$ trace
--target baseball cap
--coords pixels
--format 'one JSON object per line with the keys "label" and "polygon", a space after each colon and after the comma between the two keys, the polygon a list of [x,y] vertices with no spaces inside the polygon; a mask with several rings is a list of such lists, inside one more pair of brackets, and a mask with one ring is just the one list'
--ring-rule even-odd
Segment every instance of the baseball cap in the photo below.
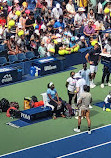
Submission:
{"label": "baseball cap", "polygon": [[58,2],[56,5],[56,8],[60,8],[60,4]]}
{"label": "baseball cap", "polygon": [[80,37],[81,40],[86,38],[83,36]]}

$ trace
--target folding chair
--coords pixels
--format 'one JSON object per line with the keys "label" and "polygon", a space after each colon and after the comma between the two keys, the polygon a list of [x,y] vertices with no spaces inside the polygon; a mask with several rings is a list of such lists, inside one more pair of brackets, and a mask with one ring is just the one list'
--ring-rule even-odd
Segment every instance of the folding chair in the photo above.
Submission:
{"label": "folding chair", "polygon": [[54,110],[54,106],[49,104],[47,100],[47,93],[43,93],[41,94],[43,98],[44,106],[45,108],[47,106],[52,108],[52,112]]}

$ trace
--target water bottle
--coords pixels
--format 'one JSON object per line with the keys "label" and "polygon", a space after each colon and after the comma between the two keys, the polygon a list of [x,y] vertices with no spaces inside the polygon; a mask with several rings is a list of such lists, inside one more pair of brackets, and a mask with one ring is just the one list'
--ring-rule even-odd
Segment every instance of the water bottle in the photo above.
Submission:
{"label": "water bottle", "polygon": [[36,70],[35,66],[31,66],[30,70],[30,74],[31,76],[35,76]]}
{"label": "water bottle", "polygon": [[103,105],[103,111],[105,111],[105,105]]}

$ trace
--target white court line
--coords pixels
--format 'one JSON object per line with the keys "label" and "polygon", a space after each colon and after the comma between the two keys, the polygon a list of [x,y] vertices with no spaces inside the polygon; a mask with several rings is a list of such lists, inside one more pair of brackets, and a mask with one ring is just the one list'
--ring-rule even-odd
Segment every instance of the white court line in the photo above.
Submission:
{"label": "white court line", "polygon": [[87,151],[91,149],[97,148],[111,143],[111,141],[108,142],[94,146],[84,149],[74,152],[64,155],[57,157],[58,158],[62,158],[66,157],[77,154],[82,152]]}
{"label": "white court line", "polygon": [[[80,135],[88,132],[86,131],[82,132],[78,134],[75,134],[65,137],[54,140],[47,142],[37,145],[26,148],[22,149],[12,152],[6,154],[0,155],[0,158],[4,156],[10,155],[15,153],[27,150],[37,147],[44,145],[49,144],[53,142],[59,141],[65,139],[75,136]],[[103,126],[90,130],[93,131],[103,128],[110,126],[111,126],[111,124],[110,124]]]}

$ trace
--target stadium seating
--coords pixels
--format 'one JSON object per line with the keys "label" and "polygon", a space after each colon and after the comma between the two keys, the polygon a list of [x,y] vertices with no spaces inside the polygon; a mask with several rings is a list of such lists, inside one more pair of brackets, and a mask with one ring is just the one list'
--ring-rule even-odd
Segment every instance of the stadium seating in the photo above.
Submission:
{"label": "stadium seating", "polygon": [[0,66],[4,66],[8,64],[7,59],[4,57],[0,57]]}
{"label": "stadium seating", "polygon": [[16,55],[10,55],[8,56],[9,62],[10,64],[15,63],[19,62],[18,61],[18,59]]}
{"label": "stadium seating", "polygon": [[18,60],[18,61],[22,62],[20,61],[26,61],[26,57],[24,53],[19,53],[21,54],[17,54]]}
{"label": "stadium seating", "polygon": [[30,60],[36,58],[33,52],[29,51],[31,52],[26,52],[26,59]]}

